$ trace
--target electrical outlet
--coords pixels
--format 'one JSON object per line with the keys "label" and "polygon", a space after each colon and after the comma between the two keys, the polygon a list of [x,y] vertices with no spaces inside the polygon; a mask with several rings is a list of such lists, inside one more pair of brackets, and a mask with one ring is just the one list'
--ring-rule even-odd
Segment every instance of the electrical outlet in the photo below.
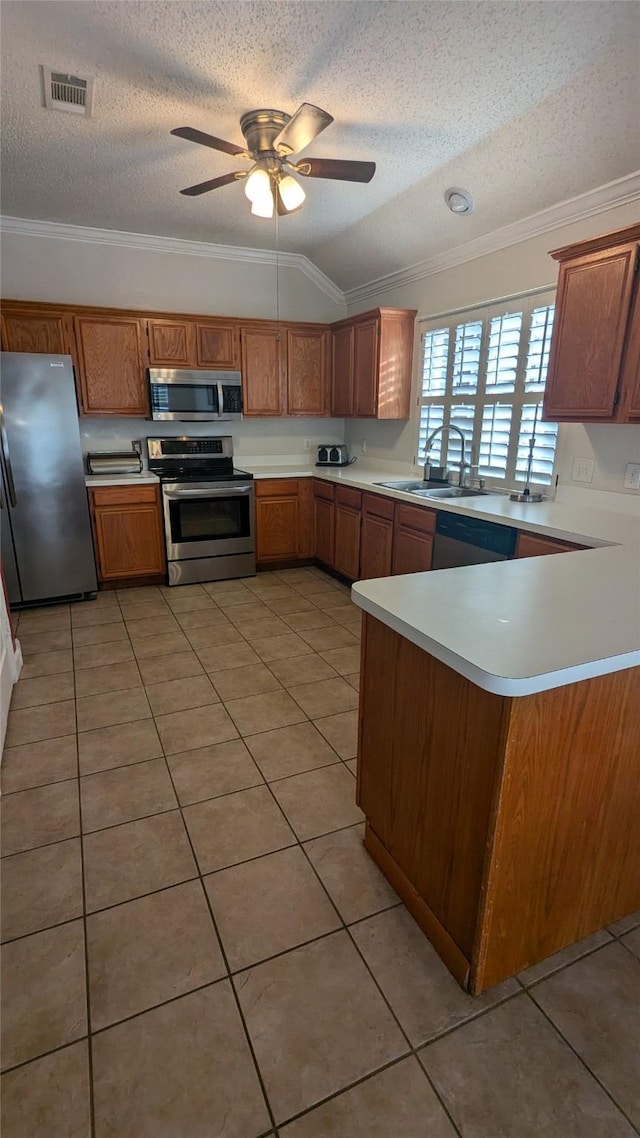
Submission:
{"label": "electrical outlet", "polygon": [[574,458],[572,472],[572,480],[577,482],[586,483],[591,483],[593,478],[594,466],[594,459],[584,459]]}
{"label": "electrical outlet", "polygon": [[364,456],[367,452],[367,444],[366,440],[363,439],[361,442],[361,452]]}
{"label": "electrical outlet", "polygon": [[310,451],[311,447],[311,440],[309,439],[305,439],[304,442],[304,447],[305,451]]}
{"label": "electrical outlet", "polygon": [[640,488],[640,463],[627,463],[625,471],[624,488],[639,490]]}

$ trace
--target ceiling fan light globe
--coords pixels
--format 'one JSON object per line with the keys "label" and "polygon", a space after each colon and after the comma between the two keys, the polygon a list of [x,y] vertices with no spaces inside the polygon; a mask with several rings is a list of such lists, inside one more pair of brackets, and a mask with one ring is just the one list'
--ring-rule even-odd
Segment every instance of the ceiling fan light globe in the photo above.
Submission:
{"label": "ceiling fan light globe", "polygon": [[266,170],[259,168],[255,168],[249,175],[246,180],[245,187],[245,193],[250,202],[254,202],[266,197],[271,194],[271,188],[270,177]]}
{"label": "ceiling fan light globe", "polygon": [[270,188],[268,193],[261,194],[257,199],[252,202],[251,213],[255,216],[269,219],[273,217],[274,209],[274,199]]}
{"label": "ceiling fan light globe", "polygon": [[287,211],[293,211],[300,207],[306,198],[305,192],[302,186],[290,175],[286,175],[279,182],[278,187],[282,201]]}

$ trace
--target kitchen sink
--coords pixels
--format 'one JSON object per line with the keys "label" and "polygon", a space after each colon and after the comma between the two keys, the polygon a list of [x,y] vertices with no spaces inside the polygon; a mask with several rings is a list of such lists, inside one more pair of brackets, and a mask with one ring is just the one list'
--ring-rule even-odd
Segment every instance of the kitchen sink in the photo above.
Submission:
{"label": "kitchen sink", "polygon": [[464,487],[456,487],[450,486],[434,489],[416,489],[409,492],[418,496],[438,499],[461,498],[487,495],[489,491]]}
{"label": "kitchen sink", "polygon": [[419,490],[425,490],[433,485],[437,485],[423,480],[412,480],[408,481],[384,481],[372,483],[374,485],[399,491],[410,492],[415,492]]}

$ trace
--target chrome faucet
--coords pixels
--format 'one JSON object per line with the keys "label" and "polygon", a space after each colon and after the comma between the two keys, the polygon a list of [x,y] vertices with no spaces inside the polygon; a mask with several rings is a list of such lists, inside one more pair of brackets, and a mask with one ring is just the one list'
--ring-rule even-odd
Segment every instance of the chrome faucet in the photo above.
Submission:
{"label": "chrome faucet", "polygon": [[461,442],[461,456],[459,464],[459,486],[463,488],[466,484],[466,471],[471,465],[465,461],[465,438],[461,429],[454,424],[448,423],[436,428],[428,437],[425,443],[425,454],[427,458],[425,463],[424,480],[427,481],[427,468],[429,465],[428,450],[433,440],[440,432],[453,430],[459,434]]}

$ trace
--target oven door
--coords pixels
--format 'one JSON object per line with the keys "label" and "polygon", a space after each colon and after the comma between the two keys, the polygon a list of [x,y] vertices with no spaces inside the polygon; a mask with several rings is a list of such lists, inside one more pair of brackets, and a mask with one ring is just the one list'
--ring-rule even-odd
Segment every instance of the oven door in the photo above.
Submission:
{"label": "oven door", "polygon": [[170,561],[254,552],[254,488],[252,482],[240,482],[216,483],[164,483],[162,489],[167,556]]}

